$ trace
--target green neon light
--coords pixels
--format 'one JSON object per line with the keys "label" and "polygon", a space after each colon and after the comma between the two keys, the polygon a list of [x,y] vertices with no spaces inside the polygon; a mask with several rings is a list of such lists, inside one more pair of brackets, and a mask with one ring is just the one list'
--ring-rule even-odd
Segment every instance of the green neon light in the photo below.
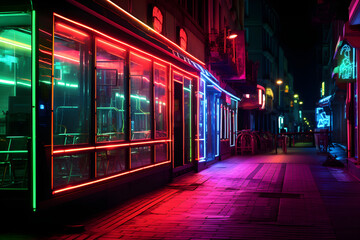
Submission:
{"label": "green neon light", "polygon": [[339,68],[339,78],[344,79],[351,79],[355,77],[353,75],[354,63],[351,58],[352,48],[347,44],[343,44],[345,45],[341,48],[340,55],[343,56],[342,61],[341,59],[341,64]]}
{"label": "green neon light", "polygon": [[[15,85],[15,81],[10,80],[0,79],[0,84],[9,85]],[[23,83],[24,82],[17,81],[16,84],[22,85],[26,86],[31,87],[31,84]]]}
{"label": "green neon light", "polygon": [[[56,84],[57,85],[68,87],[74,88],[78,88],[78,85],[76,84],[71,84],[64,82],[59,82],[59,80]],[[55,85],[55,83],[53,84]]]}
{"label": "green neon light", "polygon": [[28,153],[28,151],[26,150],[14,150],[10,151],[0,151],[0,154],[4,154],[17,153]]}
{"label": "green neon light", "polygon": [[7,85],[15,85],[15,82],[13,81],[8,80],[0,79],[0,83]]}
{"label": "green neon light", "polygon": [[32,87],[32,205],[33,211],[36,211],[37,207],[36,200],[37,202],[36,195],[36,105],[36,51],[36,14],[35,10],[32,10],[32,29],[31,33],[32,35],[31,40],[31,44],[32,52],[31,50],[32,60],[32,79],[31,83]]}

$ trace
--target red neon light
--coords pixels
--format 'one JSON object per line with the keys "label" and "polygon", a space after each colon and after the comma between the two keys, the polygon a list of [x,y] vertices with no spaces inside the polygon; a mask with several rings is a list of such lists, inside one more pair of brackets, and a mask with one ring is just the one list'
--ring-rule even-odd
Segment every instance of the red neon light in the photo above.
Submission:
{"label": "red neon light", "polygon": [[57,54],[54,54],[54,56],[60,58],[71,61],[76,63],[80,63],[80,60],[75,59],[70,57]]}
{"label": "red neon light", "polygon": [[128,16],[135,21],[143,26],[148,30],[154,33],[159,37],[161,38],[175,47],[183,53],[204,66],[205,66],[205,63],[204,63],[180,47],[178,45],[156,31],[144,23],[127,12],[116,4],[109,0],[105,0],[109,3],[114,7],[119,10],[123,13]]}
{"label": "red neon light", "polygon": [[47,35],[52,37],[53,36],[49,33],[39,28],[39,31]]}
{"label": "red neon light", "polygon": [[155,82],[154,80],[154,84],[162,87],[164,88],[167,86],[164,84],[159,82]]}
{"label": "red neon light", "polygon": [[97,40],[96,38],[97,42],[100,42],[107,45],[117,49],[121,51],[126,51],[126,50],[121,48],[117,46],[102,40],[97,38]]}
{"label": "red neon light", "polygon": [[133,52],[131,52],[131,55],[134,55],[147,61],[151,62],[152,60],[144,57]]}
{"label": "red neon light", "polygon": [[53,151],[53,154],[60,154],[74,152],[78,152],[90,150],[105,149],[121,147],[130,147],[134,146],[151,144],[162,143],[170,142],[173,140],[167,139],[165,140],[156,140],[140,142],[125,143],[115,144],[105,145],[99,146],[85,147],[79,148],[65,149],[61,149]]}
{"label": "red neon light", "polygon": [[39,58],[39,62],[41,62],[48,65],[52,65],[52,63],[44,61],[45,60],[40,60]]}
{"label": "red neon light", "polygon": [[137,172],[142,170],[151,168],[162,165],[166,164],[171,163],[171,161],[167,161],[165,162],[161,162],[156,164],[150,165],[143,167],[131,170],[121,173],[107,177],[92,181],[81,184],[78,185],[65,188],[56,190],[53,191],[52,194],[56,194],[67,191],[91,185],[97,183],[106,181],[112,179],[122,176],[132,173]]}
{"label": "red neon light", "polygon": [[[182,71],[188,75],[193,77],[197,79],[199,79],[199,76],[193,74],[178,67],[179,66],[174,65],[171,63],[155,56],[139,49],[133,46],[123,42],[116,39],[97,30],[85,25],[67,18],[60,15],[56,13],[53,15],[62,19],[70,22],[74,24],[82,27],[92,31],[107,38],[119,43],[123,45],[131,48],[136,50],[137,51],[145,54],[151,57],[160,61],[168,64],[181,71]],[[199,61],[204,65],[206,65],[199,60],[197,61]],[[177,46],[174,42],[175,46],[179,47]]]}
{"label": "red neon light", "polygon": [[154,64],[159,66],[165,68],[166,71],[167,66],[161,64],[156,62],[154,62]]}
{"label": "red neon light", "polygon": [[66,149],[59,150],[55,150],[54,149],[53,154],[63,153],[67,153],[81,151],[89,150],[93,150],[96,148],[94,147],[84,147],[82,148]]}
{"label": "red neon light", "polygon": [[184,83],[178,80],[174,79],[172,80],[175,82],[179,82],[178,83],[182,84]]}
{"label": "red neon light", "polygon": [[61,27],[71,31],[75,33],[79,34],[83,36],[88,37],[88,34],[86,34],[78,30],[72,28],[68,26],[64,25],[60,23],[55,24],[58,26],[56,27]]}
{"label": "red neon light", "polygon": [[[55,57],[56,55],[56,57],[64,59],[78,63],[80,63],[80,60],[75,59],[68,56],[66,56],[58,54],[54,54]],[[43,53],[48,55],[52,55],[52,52],[47,51],[39,49],[39,51]]]}

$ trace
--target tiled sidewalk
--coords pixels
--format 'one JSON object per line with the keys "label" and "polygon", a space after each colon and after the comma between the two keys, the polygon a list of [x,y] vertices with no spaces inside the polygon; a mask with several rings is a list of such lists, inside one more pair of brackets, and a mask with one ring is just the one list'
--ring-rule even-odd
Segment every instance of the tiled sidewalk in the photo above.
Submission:
{"label": "tiled sidewalk", "polygon": [[327,168],[321,165],[325,160],[325,156],[316,154],[315,149],[290,149],[288,155],[237,156],[215,164],[200,173],[190,173],[177,178],[166,187],[123,204],[117,208],[108,211],[85,223],[85,232],[78,234],[55,235],[50,239],[210,239],[356,239],[360,239],[360,211],[358,207],[360,200],[360,184],[342,169]]}

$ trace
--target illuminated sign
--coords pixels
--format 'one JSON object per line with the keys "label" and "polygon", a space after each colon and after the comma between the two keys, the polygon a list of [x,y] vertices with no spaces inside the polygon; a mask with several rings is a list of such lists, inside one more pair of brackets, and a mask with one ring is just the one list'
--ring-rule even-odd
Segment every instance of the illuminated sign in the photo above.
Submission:
{"label": "illuminated sign", "polygon": [[343,82],[352,82],[356,81],[356,60],[355,48],[351,47],[349,44],[344,41],[341,41],[337,47],[336,60],[337,58],[337,67],[335,67],[333,74],[338,74],[338,81]]}
{"label": "illuminated sign", "polygon": [[317,128],[329,128],[330,126],[330,115],[328,115],[324,109],[325,108],[319,107],[317,108],[316,109],[316,116]]}

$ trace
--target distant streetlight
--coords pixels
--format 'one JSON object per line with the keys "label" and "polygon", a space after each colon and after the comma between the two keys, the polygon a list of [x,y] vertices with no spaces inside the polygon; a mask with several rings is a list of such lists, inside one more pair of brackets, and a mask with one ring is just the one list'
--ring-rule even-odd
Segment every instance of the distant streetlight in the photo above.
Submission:
{"label": "distant streetlight", "polygon": [[302,105],[303,103],[303,101],[300,101],[299,104]]}
{"label": "distant streetlight", "polygon": [[239,35],[232,33],[234,34],[230,34],[229,36],[226,37],[229,39],[234,39]]}
{"label": "distant streetlight", "polygon": [[294,98],[299,98],[299,95],[298,94],[294,94]]}
{"label": "distant streetlight", "polygon": [[276,83],[278,86],[279,94],[278,92],[279,98],[279,109],[281,105],[281,103],[280,88],[283,83],[283,80],[279,79],[275,81],[277,82]]}

